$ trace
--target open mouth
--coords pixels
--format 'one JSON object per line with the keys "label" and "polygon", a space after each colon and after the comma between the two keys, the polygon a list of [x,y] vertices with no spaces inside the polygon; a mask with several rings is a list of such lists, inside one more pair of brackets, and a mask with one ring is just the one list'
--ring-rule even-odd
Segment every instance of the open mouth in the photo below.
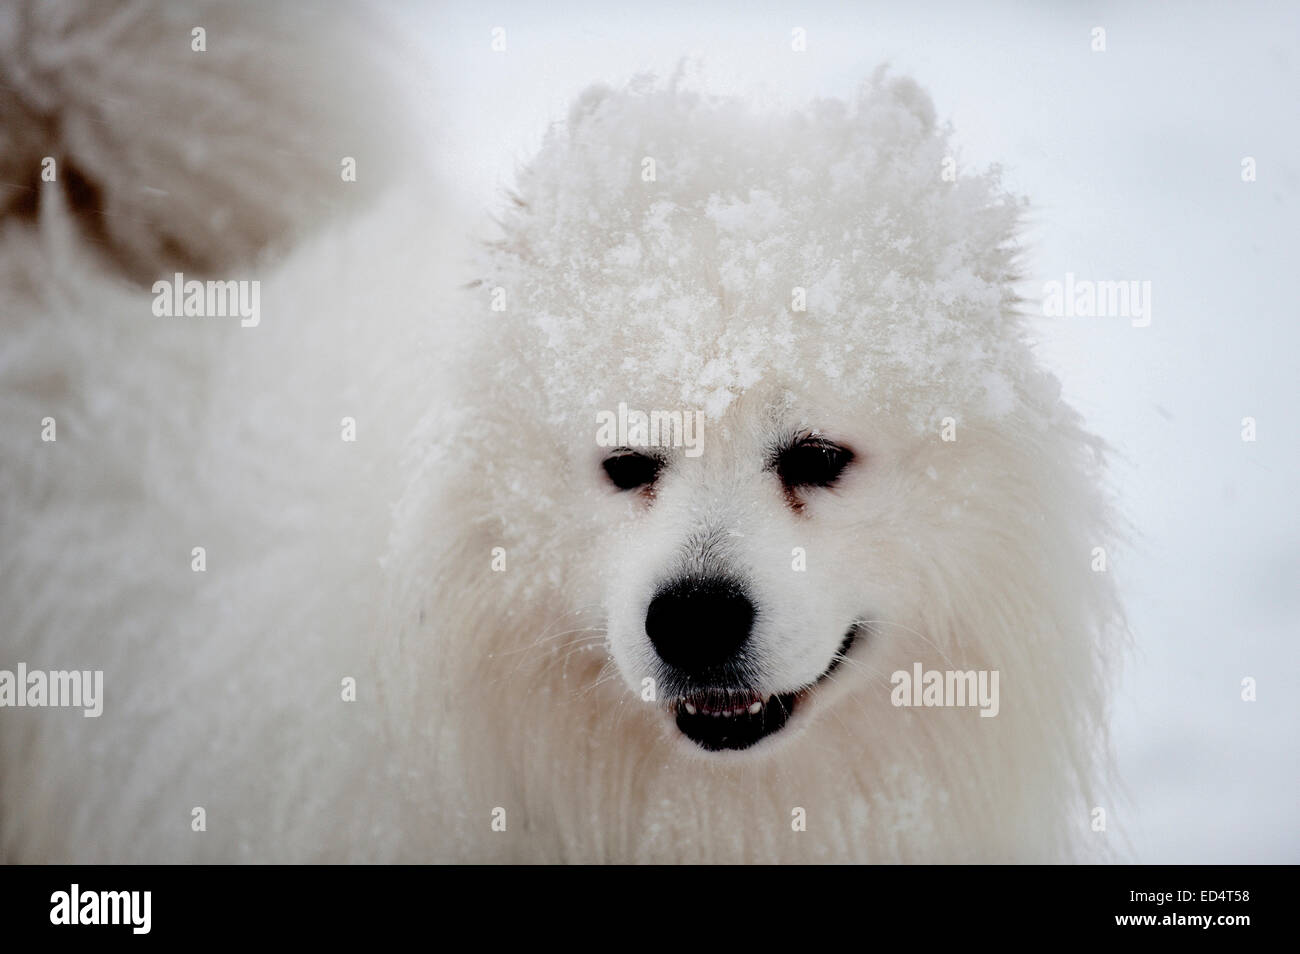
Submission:
{"label": "open mouth", "polygon": [[793,710],[797,693],[786,693],[765,698],[756,691],[710,690],[682,697],[677,704],[676,724],[681,732],[704,749],[712,751],[745,749],[783,728]]}
{"label": "open mouth", "polygon": [[[675,702],[676,726],[688,738],[707,751],[740,750],[748,748],[785,727],[797,704],[811,686],[789,692],[774,694],[765,694],[751,688],[709,689],[683,695]],[[848,630],[840,647],[814,685],[820,682],[837,668],[857,638],[859,628],[856,624]]]}

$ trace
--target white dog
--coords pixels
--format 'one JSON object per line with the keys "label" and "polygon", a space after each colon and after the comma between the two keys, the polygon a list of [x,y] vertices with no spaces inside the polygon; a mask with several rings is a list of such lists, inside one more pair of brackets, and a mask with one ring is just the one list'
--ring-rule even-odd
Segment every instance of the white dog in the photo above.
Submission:
{"label": "white dog", "polygon": [[[407,186],[311,238],[297,204],[237,204],[237,232],[213,220],[224,200],[202,160],[170,186],[200,226],[158,241],[167,217],[138,216],[88,242],[83,203],[129,206],[147,141],[75,190],[44,187],[7,218],[0,258],[6,307],[0,400],[5,447],[2,669],[103,671],[102,716],[46,707],[0,708],[0,845],[11,860],[999,861],[1084,859],[1104,851],[1091,825],[1105,773],[1105,687],[1118,606],[1093,552],[1109,542],[1098,449],[1032,355],[1014,295],[1017,205],[990,174],[945,176],[950,146],[916,84],[878,74],[855,98],[782,113],[700,94],[681,78],[585,93],[525,170],[495,238],[462,275],[447,247],[447,204]],[[220,279],[260,281],[258,321],[158,316],[156,285],[186,267]],[[297,247],[276,265],[250,264],[249,254],[277,239]],[[272,130],[281,106],[255,97],[242,106]],[[202,157],[203,130],[190,129],[178,146]],[[65,139],[63,154],[74,167],[86,150]],[[319,195],[347,188],[320,176]]]}

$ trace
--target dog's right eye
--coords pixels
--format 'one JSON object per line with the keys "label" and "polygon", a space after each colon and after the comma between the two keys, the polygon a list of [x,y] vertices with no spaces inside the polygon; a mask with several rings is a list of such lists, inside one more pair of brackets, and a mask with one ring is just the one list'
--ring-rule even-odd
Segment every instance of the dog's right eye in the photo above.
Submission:
{"label": "dog's right eye", "polygon": [[629,490],[653,484],[662,466],[661,461],[657,458],[632,451],[615,452],[603,461],[602,465],[610,481],[621,490]]}

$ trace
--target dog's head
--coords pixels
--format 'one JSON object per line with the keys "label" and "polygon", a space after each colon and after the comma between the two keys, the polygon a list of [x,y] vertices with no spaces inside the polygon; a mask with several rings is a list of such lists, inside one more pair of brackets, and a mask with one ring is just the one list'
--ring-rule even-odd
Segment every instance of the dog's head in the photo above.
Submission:
{"label": "dog's head", "polygon": [[[536,510],[550,522],[527,547],[553,550],[549,573],[569,606],[594,608],[618,679],[599,681],[631,693],[686,749],[725,758],[772,751],[867,686],[888,705],[890,672],[917,659],[947,659],[970,634],[1008,633],[1041,609],[1026,588],[1052,589],[1033,568],[1077,544],[1061,532],[1054,543],[1038,509],[1078,476],[1078,432],[1024,341],[1012,285],[1018,203],[1000,190],[996,174],[958,175],[928,100],[912,83],[876,76],[854,103],[821,102],[799,112],[775,114],[651,84],[588,93],[521,176],[518,195],[480,283],[490,380],[511,382],[509,397],[492,392],[503,435],[533,421],[520,468],[483,475],[503,492],[499,511]],[[961,668],[996,662],[999,648],[968,637]],[[563,462],[564,475],[540,482],[535,468],[545,461]]]}

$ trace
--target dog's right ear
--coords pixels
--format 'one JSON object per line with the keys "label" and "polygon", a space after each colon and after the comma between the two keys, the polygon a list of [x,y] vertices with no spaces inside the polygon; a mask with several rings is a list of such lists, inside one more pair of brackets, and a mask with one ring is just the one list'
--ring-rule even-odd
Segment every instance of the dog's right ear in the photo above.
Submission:
{"label": "dog's right ear", "polygon": [[601,105],[612,95],[613,91],[608,85],[598,83],[587,87],[577,98],[570,107],[567,125],[571,136],[584,125],[587,120],[598,111]]}

